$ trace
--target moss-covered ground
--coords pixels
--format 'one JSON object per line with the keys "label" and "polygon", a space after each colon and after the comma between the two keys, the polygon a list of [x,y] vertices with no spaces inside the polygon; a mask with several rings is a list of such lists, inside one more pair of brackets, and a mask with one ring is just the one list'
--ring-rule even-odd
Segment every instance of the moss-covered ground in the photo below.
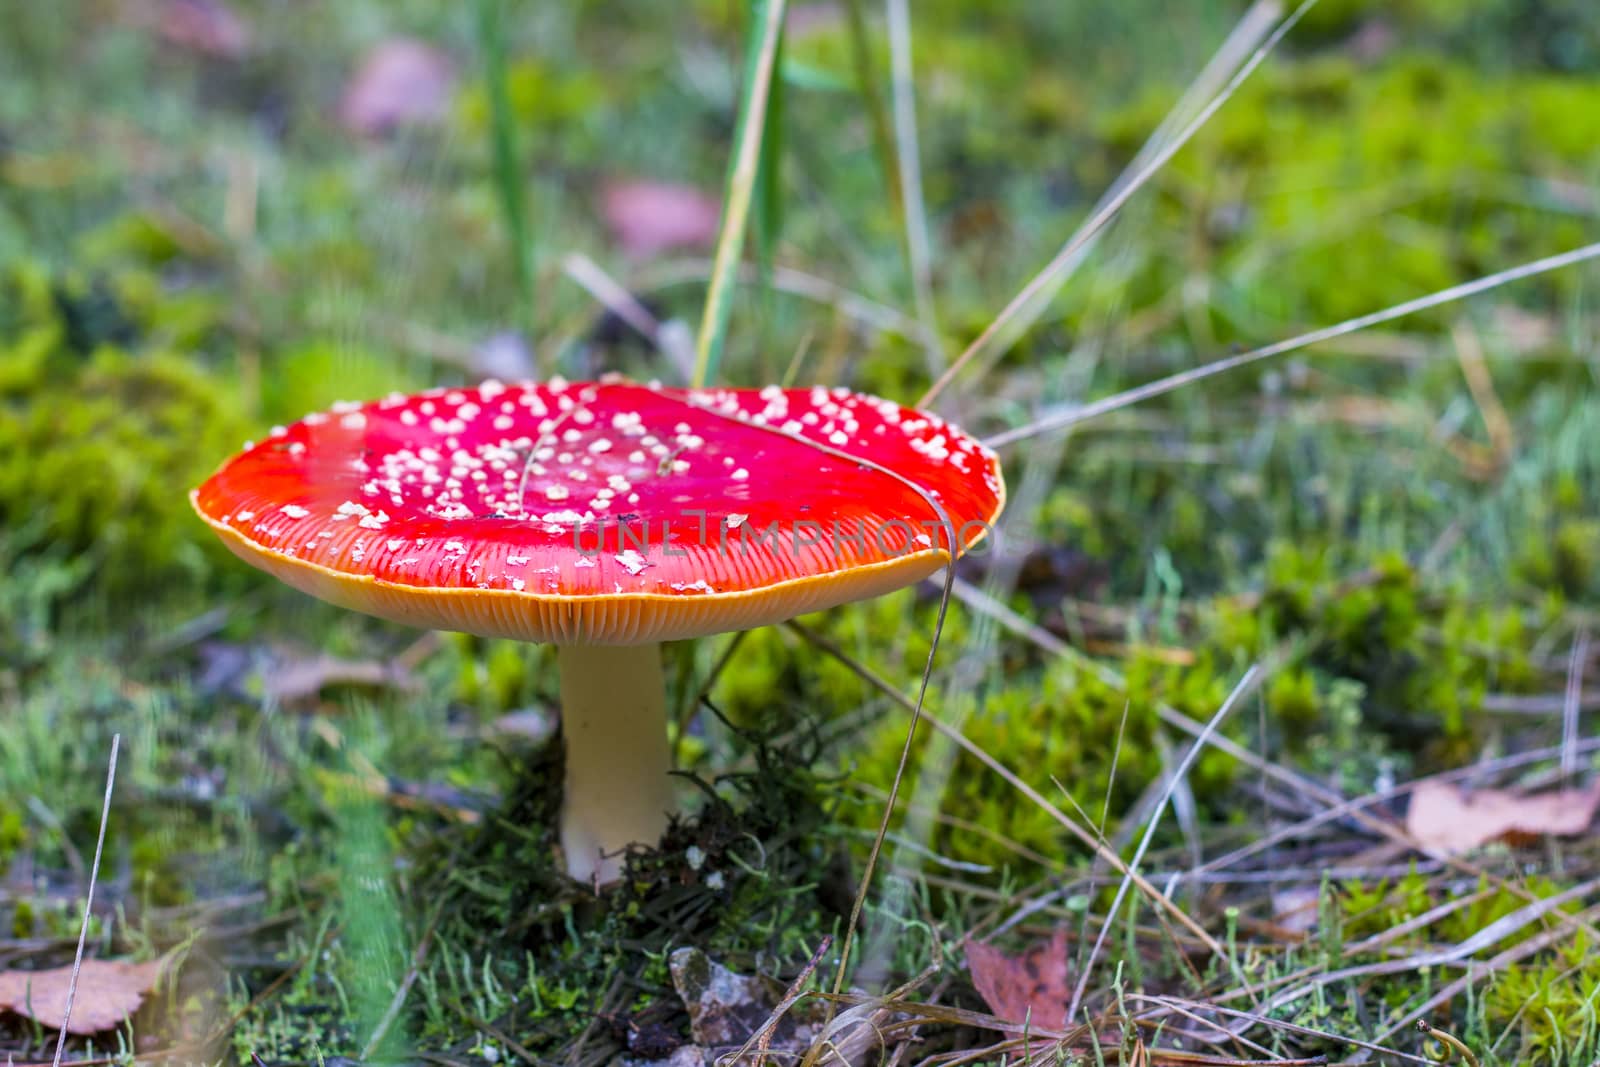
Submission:
{"label": "moss-covered ground", "polygon": [[[522,371],[680,380],[685,372],[575,283],[567,256],[586,254],[667,322],[698,323],[710,258],[703,247],[630,259],[602,220],[599,187],[632,176],[721,189],[733,136],[744,4],[524,4],[253,0],[55,0],[5,6],[0,52],[0,970],[67,963],[76,942],[112,735],[124,740],[88,946],[91,955],[182,960],[126,1028],[68,1043],[69,1061],[563,1063],[663,1060],[691,1037],[667,961],[687,946],[736,971],[791,982],[826,943],[810,989],[829,989],[936,630],[936,584],[785,626],[668,649],[676,751],[703,802],[606,897],[564,880],[552,851],[561,766],[549,650],[400,628],[317,604],[243,567],[191,516],[185,494],[242,440],[335,401]],[[846,989],[901,999],[878,1014],[889,1063],[1270,1061],[1413,1062],[1437,1049],[1415,1022],[1449,1031],[1486,1064],[1600,1063],[1600,837],[1526,834],[1442,859],[1406,836],[1407,783],[1442,773],[1476,787],[1581,787],[1600,775],[1600,360],[1595,267],[1576,266],[1203,382],[1003,452],[1013,501],[992,551],[963,560],[932,672],[921,726],[849,958]],[[941,397],[940,410],[979,434],[1594,240],[1600,235],[1600,13],[1579,0],[1325,0],[1127,209],[1031,331]],[[932,253],[932,312],[946,359],[971,343],[1085,216],[1243,12],[1238,3],[966,4],[912,4],[915,103]],[[782,153],[762,220],[779,273],[740,288],[720,378],[731,383],[829,382],[914,402],[931,381],[885,134],[892,54],[880,9],[801,4],[783,51]],[[962,959],[968,937],[1016,950],[1062,929],[1085,996],[1068,1040],[1003,1043]],[[398,35],[423,39],[448,57],[457,81],[436,122],[360,137],[339,122],[339,95],[363,54]],[[1142,870],[1213,942],[1207,945],[1073,836],[1070,820],[1126,859],[1160,810]],[[0,1015],[0,1055],[20,1064],[50,1057],[53,1033]],[[1177,784],[1169,775],[1252,666],[1251,685]],[[523,201],[521,288],[505,174]],[[488,57],[499,50],[508,110],[497,124]]]}

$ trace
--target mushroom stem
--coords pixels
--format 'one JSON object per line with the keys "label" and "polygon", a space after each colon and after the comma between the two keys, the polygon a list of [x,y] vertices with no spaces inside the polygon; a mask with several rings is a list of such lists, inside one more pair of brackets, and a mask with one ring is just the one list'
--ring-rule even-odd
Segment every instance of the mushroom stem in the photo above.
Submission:
{"label": "mushroom stem", "polygon": [[569,875],[580,881],[607,884],[621,876],[624,847],[634,843],[656,845],[665,829],[672,805],[671,770],[660,645],[631,646],[561,646],[558,650],[565,760],[565,789],[561,822],[561,842]]}

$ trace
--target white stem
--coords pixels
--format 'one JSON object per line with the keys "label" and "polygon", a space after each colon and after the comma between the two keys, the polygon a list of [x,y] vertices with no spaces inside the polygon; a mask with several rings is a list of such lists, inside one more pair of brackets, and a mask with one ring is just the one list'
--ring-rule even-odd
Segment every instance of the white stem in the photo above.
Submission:
{"label": "white stem", "polygon": [[562,646],[558,650],[565,752],[565,790],[561,823],[561,842],[569,875],[578,880],[606,885],[622,875],[622,849],[633,843],[655,846],[666,828],[672,805],[671,770],[660,645],[634,646]]}

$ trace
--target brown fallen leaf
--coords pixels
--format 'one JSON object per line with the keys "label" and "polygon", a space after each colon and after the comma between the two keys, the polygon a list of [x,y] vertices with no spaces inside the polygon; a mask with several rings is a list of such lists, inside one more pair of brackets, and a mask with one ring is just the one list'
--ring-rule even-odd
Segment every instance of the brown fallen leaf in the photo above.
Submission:
{"label": "brown fallen leaf", "polygon": [[647,180],[609,182],[603,189],[601,208],[604,221],[625,252],[631,257],[643,259],[673,248],[710,246],[716,238],[720,223],[721,206],[718,200],[691,186]]}
{"label": "brown fallen leaf", "polygon": [[689,1014],[691,1036],[701,1048],[738,1047],[767,1020],[782,993],[760,978],[738,974],[713,961],[698,949],[685,948],[674,951],[669,960],[672,981]]}
{"label": "brown fallen leaf", "polygon": [[394,688],[402,691],[413,687],[414,682],[404,668],[392,663],[364,660],[351,660],[320,653],[303,656],[283,651],[274,662],[262,669],[262,683],[264,694],[278,703],[288,704],[315,698],[326,688],[332,686],[351,686],[367,688]]}
{"label": "brown fallen leaf", "polygon": [[1271,897],[1274,923],[1286,934],[1297,935],[1307,934],[1316,928],[1319,920],[1320,890],[1317,886],[1291,886],[1272,890]]}
{"label": "brown fallen leaf", "polygon": [[152,29],[168,44],[192,52],[221,59],[240,59],[249,52],[251,45],[251,29],[234,10],[221,0],[136,0],[130,6],[133,21]]}
{"label": "brown fallen leaf", "polygon": [[844,20],[845,12],[840,4],[831,2],[792,3],[787,10],[785,22],[785,38],[789,41],[799,41],[810,37],[824,35],[838,29]]}
{"label": "brown fallen leaf", "polygon": [[1439,855],[1462,853],[1502,838],[1517,842],[1549,836],[1572,836],[1586,833],[1600,808],[1600,780],[1587,789],[1572,789],[1536,794],[1490,789],[1467,791],[1445,783],[1424,781],[1413,791],[1405,828],[1427,852]]}
{"label": "brown fallen leaf", "polygon": [[1064,1027],[1070,992],[1066,931],[1058,929],[1050,940],[1037,943],[1014,957],[988,945],[970,941],[965,944],[965,957],[975,987],[994,1015],[1009,1022],[1030,1024],[1045,1030],[1059,1030]]}
{"label": "brown fallen leaf", "polygon": [[[713,1063],[720,1054],[740,1047],[766,1026],[775,1008],[784,1002],[784,987],[769,979],[739,974],[710,959],[699,949],[687,947],[674,951],[669,958],[670,977],[689,1016],[693,1047],[702,1050],[704,1063]],[[766,1035],[764,1048],[770,1052],[791,1054],[774,1059],[797,1058],[816,1038],[815,1006],[791,1006]],[[680,1052],[672,1057],[675,1067],[682,1067],[688,1055]]]}
{"label": "brown fallen leaf", "polygon": [[365,137],[379,137],[404,126],[437,123],[446,117],[457,79],[453,63],[444,53],[419,39],[395,38],[380,43],[368,51],[343,91],[338,110],[340,122],[352,132]]}
{"label": "brown fallen leaf", "polygon": [[[89,1035],[117,1027],[135,1013],[157,981],[166,960],[159,959],[141,964],[120,961],[86,960],[82,964],[67,1030],[74,1035]],[[72,967],[29,972],[12,970],[0,972],[0,1009],[28,1018],[53,1029],[61,1029],[64,1018]]]}
{"label": "brown fallen leaf", "polygon": [[528,744],[536,745],[543,744],[555,734],[556,722],[553,715],[541,708],[528,708],[507,713],[492,722],[489,727],[493,732],[511,737]]}

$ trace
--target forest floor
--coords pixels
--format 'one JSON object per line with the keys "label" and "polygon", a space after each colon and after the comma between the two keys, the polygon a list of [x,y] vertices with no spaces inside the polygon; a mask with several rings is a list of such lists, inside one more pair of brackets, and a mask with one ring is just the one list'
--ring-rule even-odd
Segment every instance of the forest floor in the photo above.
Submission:
{"label": "forest floor", "polygon": [[[783,626],[668,647],[674,747],[699,803],[605,895],[565,879],[555,851],[561,754],[550,649],[402,628],[314,602],[234,560],[191,512],[186,494],[245,440],[333,403],[496,376],[688,380],[709,283],[750,35],[739,3],[520,5],[246,0],[64,0],[13,7],[0,38],[0,935],[0,1056],[35,1064],[55,1054],[54,1004],[97,876],[66,1062],[354,1063],[703,1064],[735,1052],[791,1064],[1435,1062],[1600,1064],[1600,267],[1577,262],[1123,404],[1124,391],[1600,240],[1600,15],[1584,3],[1327,1],[1310,9],[1091,243],[1041,276],[1104,194],[1198,113],[1275,25],[1269,4],[913,4],[791,4],[763,129],[769,146],[716,380],[851,387],[915,405],[964,351],[973,357],[925,404],[1000,448],[1011,496],[992,549],[960,562],[941,629],[942,580]],[[932,651],[924,705],[893,811],[885,812]],[[121,740],[102,853],[97,848],[113,736]]]}

